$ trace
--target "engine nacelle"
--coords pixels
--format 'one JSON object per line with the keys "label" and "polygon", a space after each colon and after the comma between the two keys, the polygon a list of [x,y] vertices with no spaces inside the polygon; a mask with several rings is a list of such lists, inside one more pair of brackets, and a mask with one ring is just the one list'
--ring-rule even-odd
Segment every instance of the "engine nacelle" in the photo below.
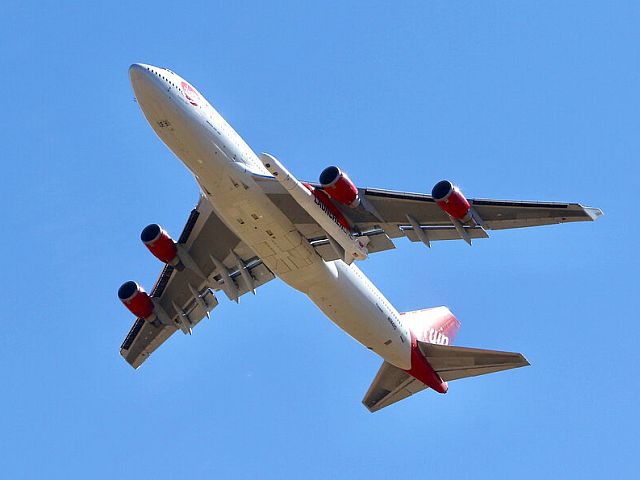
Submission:
{"label": "engine nacelle", "polygon": [[142,287],[133,281],[127,281],[118,289],[118,296],[128,310],[137,317],[142,318],[148,318],[154,313],[154,305],[152,302],[150,297]]}
{"label": "engine nacelle", "polygon": [[312,194],[315,198],[315,201],[324,211],[329,213],[346,231],[351,232],[352,228],[349,222],[339,209],[330,201],[328,194],[324,190],[316,188],[309,184],[303,182],[303,184]]}
{"label": "engine nacelle", "polygon": [[458,220],[465,221],[469,219],[470,204],[458,187],[454,185],[448,180],[444,180],[439,182],[433,187],[432,196],[440,208],[452,217]]}
{"label": "engine nacelle", "polygon": [[337,201],[352,208],[358,207],[360,200],[358,193],[358,189],[345,173],[335,166],[330,166],[323,170],[320,176],[319,180],[325,192]]}
{"label": "engine nacelle", "polygon": [[177,248],[175,242],[165,230],[159,224],[151,224],[144,228],[141,234],[141,240],[154,256],[164,263],[175,265],[178,261]]}

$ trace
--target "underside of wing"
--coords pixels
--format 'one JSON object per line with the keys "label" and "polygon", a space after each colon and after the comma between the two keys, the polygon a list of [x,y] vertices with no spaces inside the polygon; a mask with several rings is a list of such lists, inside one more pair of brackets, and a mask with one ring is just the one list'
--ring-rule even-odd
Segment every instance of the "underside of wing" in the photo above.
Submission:
{"label": "underside of wing", "polygon": [[242,296],[274,278],[273,274],[253,251],[239,239],[222,221],[205,198],[201,197],[197,207],[193,210],[177,243],[177,249],[181,259],[178,267],[166,264],[151,292],[155,315],[149,318],[137,318],[121,347],[121,355],[135,368],[142,364],[151,353],[179,329],[188,334],[219,303],[214,292],[222,290],[229,299],[236,301]]}
{"label": "underside of wing", "polygon": [[[487,238],[490,230],[510,229],[582,221],[594,221],[603,214],[599,209],[580,205],[576,203],[538,202],[480,199],[463,199],[467,202],[468,214],[463,218],[457,218],[445,211],[441,201],[436,201],[432,195],[370,188],[358,188],[360,202],[355,208],[333,201],[336,207],[353,227],[354,234],[366,236],[375,239],[368,251],[373,253],[394,248],[393,238],[405,237],[414,242],[421,242],[430,247],[431,242],[462,239],[470,244],[474,239]],[[262,178],[258,181],[273,203],[283,211],[305,237],[311,241],[320,255],[327,260],[338,258],[330,247],[326,234],[307,212],[299,205],[277,181],[269,178]],[[322,188],[316,184],[311,184],[317,188]]]}
{"label": "underside of wing", "polygon": [[[539,202],[483,199],[469,199],[468,202],[478,216],[485,229],[490,230],[554,224],[579,221],[593,221],[603,214],[600,210],[592,207],[584,207],[576,203],[546,202]],[[422,225],[435,226],[439,225],[450,226],[451,222],[449,215],[441,209],[431,195],[375,189],[363,189],[363,194],[386,221],[394,224],[405,225],[408,214]]]}

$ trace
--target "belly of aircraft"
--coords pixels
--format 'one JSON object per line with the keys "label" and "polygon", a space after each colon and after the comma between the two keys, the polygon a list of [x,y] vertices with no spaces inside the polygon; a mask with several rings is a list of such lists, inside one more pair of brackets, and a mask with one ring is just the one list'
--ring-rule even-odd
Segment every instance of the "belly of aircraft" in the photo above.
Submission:
{"label": "belly of aircraft", "polygon": [[174,119],[171,111],[157,112],[158,118],[152,125],[161,138],[192,172],[218,215],[236,235],[256,253],[270,270],[290,286],[304,293],[336,324],[365,346],[400,368],[410,368],[410,346],[406,336],[392,318],[393,314],[376,297],[370,283],[356,267],[352,268],[340,261],[325,262],[279,208],[274,205],[241,164],[231,158],[230,149],[221,144],[201,122]]}

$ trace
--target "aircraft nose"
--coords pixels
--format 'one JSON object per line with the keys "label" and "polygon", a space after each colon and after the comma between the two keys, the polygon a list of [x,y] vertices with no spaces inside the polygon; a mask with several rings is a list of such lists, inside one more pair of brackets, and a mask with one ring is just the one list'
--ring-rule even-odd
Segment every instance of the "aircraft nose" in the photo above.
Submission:
{"label": "aircraft nose", "polygon": [[161,74],[161,70],[154,66],[141,63],[134,63],[129,68],[129,76],[134,95],[138,104],[148,118],[149,115],[154,116],[169,108],[171,104],[168,92],[167,82]]}
{"label": "aircraft nose", "polygon": [[135,95],[139,102],[150,96],[153,96],[158,88],[156,84],[153,68],[149,65],[138,63],[134,63],[129,68],[129,75],[131,84]]}
{"label": "aircraft nose", "polygon": [[144,64],[138,63],[133,63],[129,68],[129,74],[131,82],[134,83],[140,80],[146,76],[150,73],[149,66]]}

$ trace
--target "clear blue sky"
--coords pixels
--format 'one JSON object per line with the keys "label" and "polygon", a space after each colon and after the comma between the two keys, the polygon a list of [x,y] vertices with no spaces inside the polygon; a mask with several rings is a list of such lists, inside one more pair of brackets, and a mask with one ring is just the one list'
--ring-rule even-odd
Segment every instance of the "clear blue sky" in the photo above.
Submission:
{"label": "clear blue sky", "polygon": [[[0,102],[0,139],[3,169],[0,249],[2,253],[0,359],[0,464],[6,478],[301,478],[634,478],[638,468],[638,250],[640,11],[638,2],[543,1],[539,2],[323,2],[321,7],[299,2],[128,2],[78,3],[5,1],[0,8],[0,50],[4,87]],[[374,256],[360,265],[400,311],[447,304],[462,322],[459,345],[522,351],[532,367],[452,383],[446,396],[425,392],[373,416],[359,403],[381,361],[335,327],[304,297],[276,280],[236,305],[221,297],[221,306],[188,337],[176,335],[137,372],[119,357],[119,346],[133,319],[117,300],[117,287],[129,278],[151,287],[161,267],[139,242],[139,231],[150,222],[160,222],[177,236],[199,195],[193,179],[150,129],[134,101],[126,68],[135,61],[170,67],[198,87],[256,151],[271,151],[301,178],[315,180],[323,167],[338,163],[362,186],[429,192],[436,181],[450,177],[470,196],[507,199],[577,201],[602,208],[607,215],[597,222],[498,233],[470,248],[461,242],[435,244],[431,250],[399,239],[396,251]]]}

